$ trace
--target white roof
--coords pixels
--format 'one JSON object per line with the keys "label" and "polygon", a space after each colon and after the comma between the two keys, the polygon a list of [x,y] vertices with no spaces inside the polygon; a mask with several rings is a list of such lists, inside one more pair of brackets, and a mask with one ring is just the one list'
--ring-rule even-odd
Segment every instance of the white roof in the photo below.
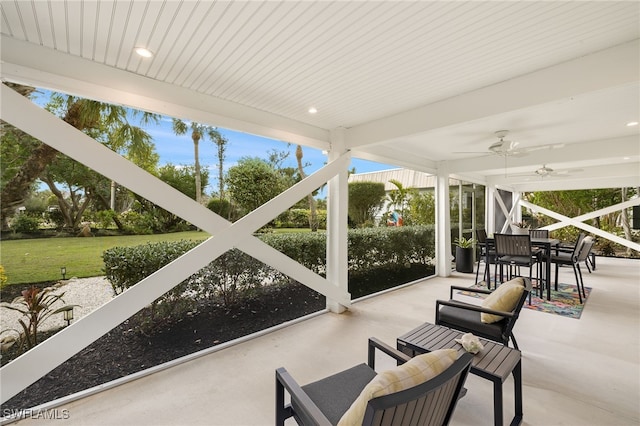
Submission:
{"label": "white roof", "polygon": [[389,181],[393,180],[400,182],[404,188],[414,188],[419,189],[434,188],[436,183],[436,176],[418,171],[406,169],[393,169],[381,171],[355,174],[349,175],[349,182],[380,182],[385,184],[385,191],[395,190],[397,187]]}

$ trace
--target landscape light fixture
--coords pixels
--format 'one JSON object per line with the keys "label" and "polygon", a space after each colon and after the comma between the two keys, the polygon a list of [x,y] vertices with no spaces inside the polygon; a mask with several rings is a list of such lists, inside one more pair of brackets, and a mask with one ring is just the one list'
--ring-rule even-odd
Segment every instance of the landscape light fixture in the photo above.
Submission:
{"label": "landscape light fixture", "polygon": [[62,311],[63,315],[63,319],[66,321],[67,325],[68,326],[69,326],[74,317],[73,310],[73,306],[68,306]]}
{"label": "landscape light fixture", "polygon": [[62,274],[62,279],[65,280],[66,278],[66,268],[67,267],[63,266],[60,268],[61,276]]}

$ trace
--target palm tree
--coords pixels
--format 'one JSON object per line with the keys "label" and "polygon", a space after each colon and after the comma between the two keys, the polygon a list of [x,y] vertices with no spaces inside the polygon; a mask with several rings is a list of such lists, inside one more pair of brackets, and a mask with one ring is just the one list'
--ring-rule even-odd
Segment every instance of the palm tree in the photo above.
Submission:
{"label": "palm tree", "polygon": [[[173,130],[176,135],[183,135],[190,131],[191,131],[191,137],[194,145],[194,149],[196,190],[196,201],[202,204],[201,171],[199,157],[199,141],[202,139],[203,135],[207,135],[218,147],[219,157],[224,155],[224,146],[227,142],[217,130],[215,127],[192,122],[188,124],[179,119],[173,118]],[[220,178],[222,183],[222,167],[220,167]]]}
{"label": "palm tree", "polygon": [[396,187],[396,189],[390,191],[388,195],[388,204],[389,208],[394,210],[399,211],[401,216],[404,217],[406,212],[405,211],[409,200],[416,192],[415,188],[405,188],[400,181],[393,179],[388,181]]}

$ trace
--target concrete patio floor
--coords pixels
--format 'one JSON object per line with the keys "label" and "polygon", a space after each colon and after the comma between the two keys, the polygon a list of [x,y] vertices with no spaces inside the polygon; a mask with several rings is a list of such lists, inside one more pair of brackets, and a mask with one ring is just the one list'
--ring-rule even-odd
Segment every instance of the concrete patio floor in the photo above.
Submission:
{"label": "concrete patio floor", "polygon": [[[139,379],[55,408],[69,417],[53,421],[58,425],[266,425],[274,424],[274,369],[284,365],[300,383],[304,384],[366,360],[366,339],[373,335],[394,346],[396,337],[426,321],[433,322],[435,299],[448,297],[449,285],[473,285],[475,275],[454,273],[451,277],[428,279],[407,287],[354,303],[349,311],[343,314],[326,313]],[[640,261],[598,257],[597,270],[592,274],[585,273],[586,286],[593,288],[580,320],[524,309],[514,331],[523,356],[524,425],[636,425],[640,422]],[[493,425],[492,383],[470,374],[466,386],[469,391],[459,403],[452,421],[453,425]],[[506,424],[513,415],[513,381],[511,377],[504,384]],[[561,268],[561,282],[575,283],[571,268]],[[18,425],[43,424],[42,420],[24,419]],[[392,365],[386,360],[378,365],[379,370]]]}

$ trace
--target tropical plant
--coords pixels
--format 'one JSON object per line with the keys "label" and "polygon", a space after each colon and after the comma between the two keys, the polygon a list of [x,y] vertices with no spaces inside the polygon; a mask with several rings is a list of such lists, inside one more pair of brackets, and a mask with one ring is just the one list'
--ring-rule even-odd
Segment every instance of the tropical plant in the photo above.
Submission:
{"label": "tropical plant", "polygon": [[390,190],[387,196],[389,212],[394,210],[400,213],[403,218],[407,215],[407,209],[410,199],[417,195],[418,192],[416,188],[404,187],[402,183],[396,179],[392,179],[388,181],[397,188]]}
{"label": "tropical plant", "polygon": [[23,314],[23,318],[17,319],[24,332],[22,336],[28,350],[38,344],[38,329],[40,324],[53,315],[60,313],[77,305],[66,305],[54,310],[53,305],[59,302],[64,303],[63,297],[64,293],[58,294],[53,294],[53,288],[49,287],[42,289],[33,286],[22,291],[20,296],[13,300],[11,304],[4,302],[0,304],[1,307],[18,312]]}
{"label": "tropical plant", "polygon": [[194,122],[186,123],[178,118],[173,118],[173,130],[176,135],[184,135],[190,131],[194,147],[195,184],[195,198],[198,203],[202,203],[202,193],[201,170],[199,158],[199,142],[204,136],[208,136],[218,146],[219,160],[222,164],[223,159],[224,149],[226,141],[216,129],[215,127],[201,124]]}
{"label": "tropical plant", "polygon": [[462,248],[471,248],[475,242],[475,239],[471,238],[467,239],[467,238],[463,236],[464,237],[456,238],[454,241],[454,245],[455,245]]}

